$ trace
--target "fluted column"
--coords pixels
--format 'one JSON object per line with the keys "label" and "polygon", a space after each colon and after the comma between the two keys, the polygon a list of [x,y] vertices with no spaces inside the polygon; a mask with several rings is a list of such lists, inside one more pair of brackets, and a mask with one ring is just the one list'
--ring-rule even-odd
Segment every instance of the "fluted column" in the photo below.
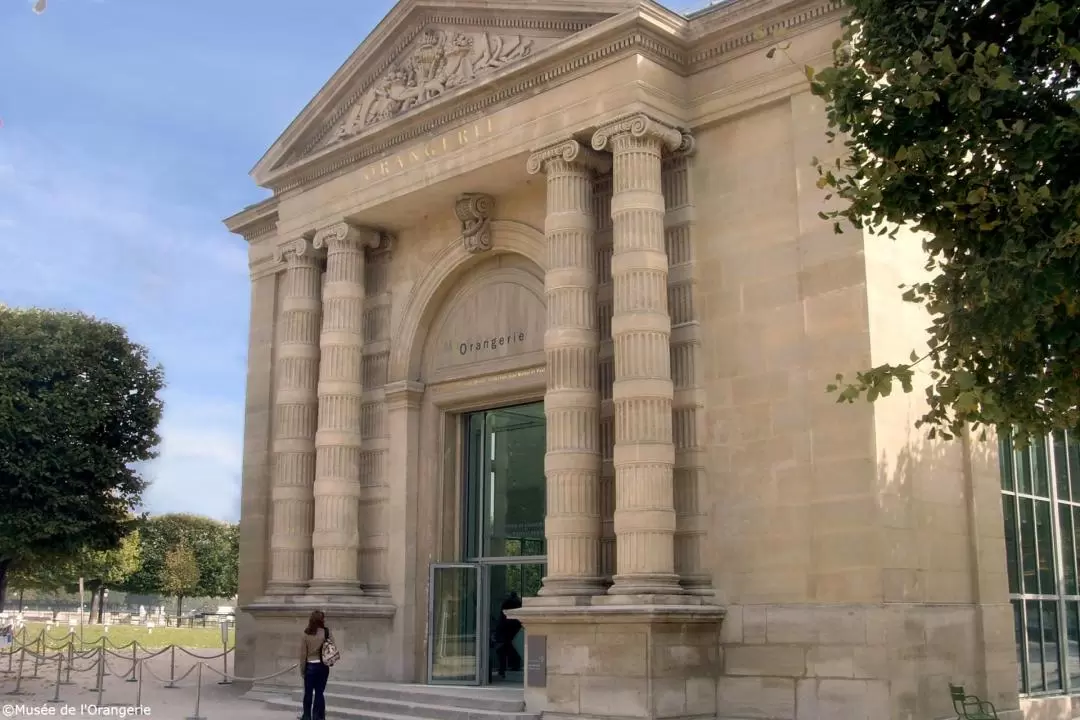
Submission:
{"label": "fluted column", "polygon": [[673,386],[670,359],[671,320],[667,300],[668,274],[664,224],[665,207],[661,183],[661,161],[664,150],[678,150],[684,138],[680,132],[640,114],[614,122],[596,131],[592,143],[596,150],[610,149],[613,157],[613,186],[612,212],[614,247],[612,259],[613,306],[615,444],[614,459],[616,489],[615,531],[617,540],[617,569],[611,595],[676,594],[681,592],[674,567],[674,534],[676,527],[673,486],[674,448],[672,430]]}
{"label": "fluted column", "polygon": [[379,233],[339,223],[318,231],[314,240],[315,249],[326,249],[326,276],[323,291],[323,318],[320,342],[321,356],[318,389],[318,429],[315,439],[316,454],[314,487],[313,574],[308,593],[324,595],[360,595],[359,561],[360,557],[360,518],[363,381],[363,327],[365,292],[365,249],[379,246]]}
{"label": "fluted column", "polygon": [[315,474],[315,437],[317,424],[321,269],[320,260],[310,240],[301,237],[277,248],[277,259],[286,263],[283,280],[285,287],[279,319],[279,342],[276,366],[275,418],[272,501],[271,564],[267,595],[290,595],[304,592],[312,573],[312,549],[311,544],[313,497],[312,492]]}
{"label": "fluted column", "polygon": [[528,173],[547,173],[547,212],[545,226],[548,248],[548,269],[545,277],[547,312],[545,347],[547,374],[545,412],[547,421],[545,466],[547,503],[545,527],[548,564],[540,595],[595,595],[602,591],[599,564],[601,526],[599,485],[600,476],[599,419],[601,401],[598,380],[597,278],[595,268],[595,223],[592,213],[593,173],[609,166],[609,159],[581,146],[576,140],[568,140],[537,151],[528,159]]}

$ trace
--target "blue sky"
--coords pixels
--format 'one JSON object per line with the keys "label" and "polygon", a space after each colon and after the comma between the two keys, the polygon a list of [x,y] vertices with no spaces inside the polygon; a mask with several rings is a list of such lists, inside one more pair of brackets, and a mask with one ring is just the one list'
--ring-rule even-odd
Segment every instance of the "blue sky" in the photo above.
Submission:
{"label": "blue sky", "polygon": [[[168,385],[160,458],[153,463],[144,505],[151,512],[190,511],[232,521],[238,519],[249,298],[245,245],[222,227],[221,219],[266,196],[247,176],[248,170],[395,2],[383,0],[49,0],[45,14],[31,13],[32,0],[0,0],[0,301],[10,305],[78,309],[121,324],[165,366]],[[680,9],[706,4],[690,1],[669,4]]]}

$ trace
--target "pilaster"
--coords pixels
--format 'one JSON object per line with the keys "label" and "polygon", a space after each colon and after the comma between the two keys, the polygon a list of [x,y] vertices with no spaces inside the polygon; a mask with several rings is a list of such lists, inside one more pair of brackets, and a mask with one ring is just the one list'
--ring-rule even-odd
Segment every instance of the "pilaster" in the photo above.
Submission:
{"label": "pilaster", "polygon": [[319,408],[314,489],[313,574],[308,593],[322,595],[362,595],[359,581],[361,465],[361,420],[364,390],[362,373],[364,337],[365,249],[379,245],[379,233],[339,223],[317,232],[313,242],[315,249],[327,251],[326,278],[323,290],[323,318],[320,345],[321,358],[318,389]]}
{"label": "pilaster", "polygon": [[546,531],[548,570],[540,595],[595,595],[602,591],[599,566],[601,525],[600,508],[600,459],[599,440],[600,400],[598,364],[597,288],[595,234],[592,203],[594,172],[608,169],[610,160],[570,139],[535,152],[527,161],[530,174],[545,172],[547,181],[547,209],[545,228],[548,244],[548,269],[545,276],[547,327],[545,338],[547,385],[544,402],[547,421],[545,467],[547,496]]}
{"label": "pilaster", "polygon": [[612,151],[614,191],[612,201],[614,248],[612,259],[613,304],[615,444],[614,459],[617,504],[614,519],[617,542],[617,571],[610,594],[620,596],[654,595],[673,596],[681,592],[674,564],[674,535],[676,527],[673,484],[674,450],[672,427],[673,388],[670,358],[671,319],[668,306],[668,259],[666,255],[664,225],[665,207],[661,184],[662,152],[679,150],[684,140],[682,133],[639,113],[597,129],[592,142],[594,149]]}
{"label": "pilaster", "polygon": [[312,573],[312,544],[313,487],[315,476],[315,434],[317,429],[321,274],[320,260],[310,239],[298,238],[276,248],[278,262],[285,262],[285,290],[279,318],[279,343],[277,360],[273,454],[272,522],[270,575],[266,592],[270,596],[286,596],[304,592]]}
{"label": "pilaster", "polygon": [[693,142],[685,136],[681,149],[663,158],[662,183],[665,205],[665,243],[669,266],[668,305],[672,323],[671,351],[671,368],[674,394],[672,431],[675,452],[673,487],[676,518],[675,545],[675,569],[683,589],[692,594],[712,595],[712,582],[703,557],[708,518],[705,509],[705,494],[707,486],[704,371],[698,282],[696,272],[695,243],[696,211],[691,172],[694,160]]}

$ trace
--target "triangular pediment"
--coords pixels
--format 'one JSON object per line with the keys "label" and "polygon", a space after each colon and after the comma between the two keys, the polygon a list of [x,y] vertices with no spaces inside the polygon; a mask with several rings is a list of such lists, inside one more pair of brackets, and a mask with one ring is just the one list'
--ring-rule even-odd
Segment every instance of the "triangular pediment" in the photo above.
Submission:
{"label": "triangular pediment", "polygon": [[384,128],[422,109],[444,102],[495,75],[527,64],[531,59],[565,39],[623,11],[639,5],[641,0],[456,0],[401,0],[341,67],[261,159],[252,172],[257,182],[264,185],[271,177],[354,138]]}

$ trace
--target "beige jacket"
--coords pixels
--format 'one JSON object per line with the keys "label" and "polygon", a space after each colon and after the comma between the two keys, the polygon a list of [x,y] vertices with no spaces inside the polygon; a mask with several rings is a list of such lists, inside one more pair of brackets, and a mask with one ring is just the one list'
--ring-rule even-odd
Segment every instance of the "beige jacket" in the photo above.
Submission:
{"label": "beige jacket", "polygon": [[300,657],[301,670],[307,662],[321,660],[321,649],[326,636],[326,631],[322,628],[318,628],[313,636],[305,633],[301,634]]}

